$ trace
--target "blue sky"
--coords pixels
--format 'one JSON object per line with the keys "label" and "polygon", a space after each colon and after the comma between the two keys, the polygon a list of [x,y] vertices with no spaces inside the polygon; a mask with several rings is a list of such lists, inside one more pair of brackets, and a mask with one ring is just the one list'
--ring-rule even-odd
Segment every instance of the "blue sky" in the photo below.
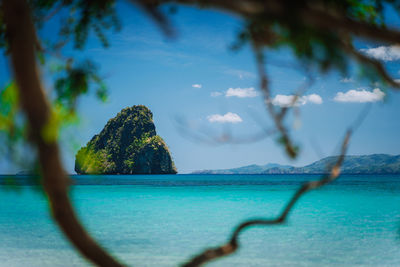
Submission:
{"label": "blue sky", "polygon": [[[347,128],[364,108],[367,102],[372,104],[370,113],[355,134],[350,146],[349,154],[366,154],[379,153],[400,154],[398,114],[400,110],[400,94],[391,90],[386,91],[378,85],[372,85],[357,81],[356,69],[347,78],[334,71],[326,74],[314,73],[315,82],[298,104],[299,118],[288,117],[288,121],[294,141],[302,148],[299,157],[293,161],[288,158],[274,136],[253,142],[240,144],[211,144],[192,139],[180,131],[177,118],[184,119],[190,127],[190,132],[216,138],[227,132],[238,139],[252,139],[264,129],[273,127],[272,121],[267,114],[261,95],[258,90],[258,80],[253,53],[247,46],[236,52],[229,49],[241,28],[242,22],[232,16],[218,12],[182,7],[171,18],[178,34],[177,38],[172,40],[165,38],[156,25],[143,14],[128,4],[122,2],[117,5],[123,27],[119,33],[107,35],[112,46],[105,50],[94,36],[90,36],[84,51],[76,51],[67,46],[63,53],[80,58],[90,58],[97,62],[108,86],[110,95],[107,103],[99,102],[92,93],[79,99],[80,124],[64,132],[62,141],[63,157],[68,172],[73,173],[74,155],[79,147],[85,145],[93,135],[99,132],[110,118],[114,117],[122,108],[140,104],[146,105],[152,110],[157,131],[169,146],[179,173],[186,173],[194,170],[238,167],[244,165],[274,163],[302,165],[336,153],[338,144]],[[273,64],[267,66],[275,105],[285,105],[290,97],[305,80],[306,76],[300,69],[284,67]],[[382,59],[394,77],[400,78],[399,49],[359,41],[356,45],[370,55]],[[296,61],[289,50],[270,51],[267,58],[274,63],[292,63]],[[4,85],[10,78],[7,60],[3,56],[0,60],[0,84]],[[53,37],[57,22],[44,29],[40,34],[45,38]],[[1,163],[0,173],[12,172],[17,169],[9,164]],[[50,78],[45,75],[47,87],[51,90]],[[398,27],[398,19],[390,19],[390,23]]]}

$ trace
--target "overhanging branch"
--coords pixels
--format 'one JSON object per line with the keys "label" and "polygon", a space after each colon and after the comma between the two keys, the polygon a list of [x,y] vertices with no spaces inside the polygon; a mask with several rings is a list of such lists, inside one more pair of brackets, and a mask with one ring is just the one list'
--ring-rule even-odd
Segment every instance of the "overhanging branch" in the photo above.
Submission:
{"label": "overhanging branch", "polygon": [[109,266],[122,267],[123,265],[116,260],[105,251],[87,232],[79,222],[69,198],[68,191],[69,178],[63,169],[59,153],[59,148],[56,140],[44,140],[42,130],[48,123],[50,116],[50,106],[46,98],[40,79],[39,71],[37,67],[35,51],[36,35],[28,3],[24,0],[5,0],[1,2],[7,31],[7,38],[10,53],[13,72],[18,87],[21,105],[29,123],[31,142],[36,146],[42,173],[44,189],[48,195],[52,214],[55,220],[68,239],[79,251],[86,258],[99,266]]}
{"label": "overhanging branch", "polygon": [[298,189],[286,205],[280,214],[275,219],[259,219],[246,221],[237,226],[227,243],[218,247],[208,249],[189,260],[187,263],[183,264],[184,267],[196,267],[215,259],[234,253],[239,247],[238,237],[243,231],[253,226],[260,225],[276,225],[284,223],[287,220],[288,216],[293,209],[295,205],[302,196],[309,191],[317,189],[337,179],[340,174],[340,168],[344,160],[352,132],[352,129],[349,129],[344,138],[342,143],[340,155],[333,166],[326,175],[322,176],[320,180],[306,182]]}

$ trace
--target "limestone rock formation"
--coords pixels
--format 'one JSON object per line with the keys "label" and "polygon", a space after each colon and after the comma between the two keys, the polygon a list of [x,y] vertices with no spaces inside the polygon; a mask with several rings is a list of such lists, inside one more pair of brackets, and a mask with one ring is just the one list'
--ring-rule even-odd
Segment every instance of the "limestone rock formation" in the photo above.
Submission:
{"label": "limestone rock formation", "polygon": [[162,138],[156,134],[155,124],[154,126],[152,112],[146,107],[142,105],[122,109],[115,117],[109,120],[101,132],[90,140],[85,147],[81,148],[76,155],[75,164],[75,171],[79,174],[176,174],[177,172],[168,148]]}

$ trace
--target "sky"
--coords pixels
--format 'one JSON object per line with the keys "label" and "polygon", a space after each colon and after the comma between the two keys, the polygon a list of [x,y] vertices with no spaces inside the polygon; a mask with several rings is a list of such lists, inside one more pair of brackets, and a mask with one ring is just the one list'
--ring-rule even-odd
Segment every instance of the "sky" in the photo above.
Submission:
{"label": "sky", "polygon": [[[366,107],[371,106],[368,115],[354,135],[349,148],[349,154],[355,155],[379,153],[400,154],[400,125],[398,118],[400,107],[400,93],[382,88],[377,84],[372,85],[358,80],[356,68],[345,78],[339,72],[332,71],[324,74],[312,72],[315,82],[296,103],[297,115],[290,115],[287,121],[294,142],[300,146],[299,158],[290,160],[277,142],[277,135],[269,136],[262,134],[274,125],[266,110],[263,98],[259,90],[259,83],[254,56],[248,45],[237,51],[230,49],[243,24],[239,19],[221,12],[179,6],[177,13],[169,16],[178,35],[173,39],[166,38],[152,20],[128,3],[119,2],[117,7],[122,23],[122,31],[107,34],[111,47],[104,49],[95,36],[90,35],[84,51],[75,51],[70,44],[65,47],[63,53],[81,59],[93,59],[97,64],[109,90],[109,100],[104,104],[91,93],[80,98],[77,106],[81,123],[63,131],[61,142],[63,160],[68,173],[74,173],[74,156],[80,146],[86,145],[93,135],[99,133],[109,119],[113,117],[123,108],[135,105],[146,105],[153,113],[157,132],[167,143],[179,173],[188,173],[195,170],[232,168],[253,164],[277,163],[298,166],[306,165],[323,157],[337,154],[339,145],[346,130]],[[306,72],[296,64],[296,60],[289,49],[268,51],[267,57],[271,64],[267,64],[267,73],[271,83],[272,103],[276,106],[286,106],[291,104],[293,95],[299,87],[307,81]],[[400,79],[400,47],[357,41],[357,48],[365,54],[383,61],[393,77]],[[11,79],[7,57],[1,56],[0,61],[0,83],[2,87]],[[50,23],[39,33],[42,38],[53,38],[58,26],[56,17],[54,23]],[[0,164],[0,173],[14,173],[19,168],[3,160]],[[230,134],[235,142],[227,144],[207,141],[223,137]],[[389,24],[399,28],[399,17],[388,10]],[[44,72],[43,76],[48,91],[52,90],[51,77]]]}

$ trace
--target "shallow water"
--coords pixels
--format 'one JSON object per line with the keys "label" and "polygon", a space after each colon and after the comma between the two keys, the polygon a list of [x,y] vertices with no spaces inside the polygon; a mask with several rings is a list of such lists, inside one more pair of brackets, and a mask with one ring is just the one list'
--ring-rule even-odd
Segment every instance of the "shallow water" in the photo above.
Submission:
{"label": "shallow water", "polygon": [[[120,259],[131,266],[176,266],[207,246],[214,246],[224,242],[235,225],[246,218],[276,216],[296,188],[305,180],[318,178],[318,176],[302,175],[152,175],[148,176],[73,176],[76,182],[71,191],[73,201],[83,222],[96,239]],[[235,255],[213,262],[209,266],[400,266],[400,176],[353,175],[341,177],[338,181],[320,190],[308,193],[298,202],[286,225],[251,228],[240,236],[241,249]],[[18,191],[7,186],[0,186],[0,266],[91,266],[76,254],[60,233],[50,218],[46,198],[32,186],[18,186]]]}

